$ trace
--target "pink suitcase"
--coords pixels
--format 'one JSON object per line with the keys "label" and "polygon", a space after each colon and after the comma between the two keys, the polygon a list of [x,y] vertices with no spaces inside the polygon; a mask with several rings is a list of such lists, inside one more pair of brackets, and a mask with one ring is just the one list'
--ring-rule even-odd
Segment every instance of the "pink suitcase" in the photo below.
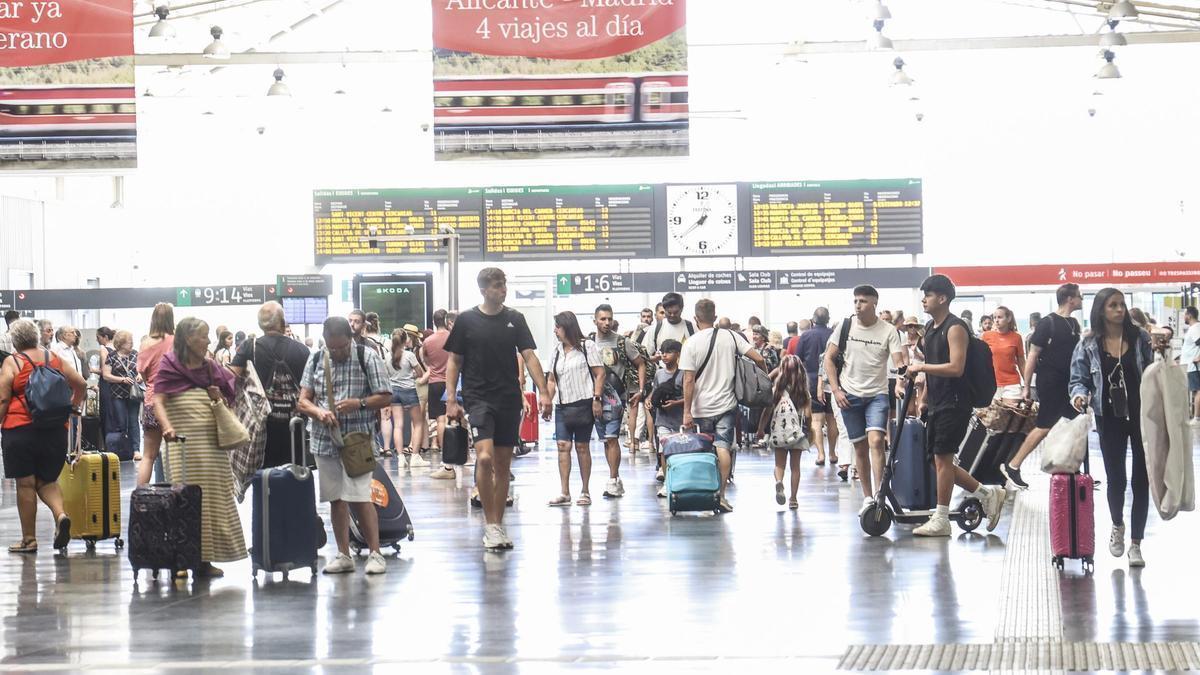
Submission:
{"label": "pink suitcase", "polygon": [[1050,498],[1050,531],[1052,555],[1052,563],[1062,570],[1066,559],[1078,559],[1082,561],[1083,570],[1088,573],[1094,571],[1095,532],[1094,517],[1094,486],[1092,476],[1085,474],[1056,474],[1051,477]]}

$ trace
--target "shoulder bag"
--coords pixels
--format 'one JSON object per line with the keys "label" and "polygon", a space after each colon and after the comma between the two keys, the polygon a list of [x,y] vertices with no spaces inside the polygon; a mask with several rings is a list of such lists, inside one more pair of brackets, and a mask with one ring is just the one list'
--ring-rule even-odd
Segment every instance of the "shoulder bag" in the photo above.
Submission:
{"label": "shoulder bag", "polygon": [[[336,426],[331,429],[335,446],[339,447],[340,460],[347,475],[353,478],[372,473],[376,466],[375,452],[373,434],[362,431],[355,431],[342,435]],[[328,350],[322,350],[326,394],[328,409],[336,415],[336,405],[334,397],[331,362]]]}

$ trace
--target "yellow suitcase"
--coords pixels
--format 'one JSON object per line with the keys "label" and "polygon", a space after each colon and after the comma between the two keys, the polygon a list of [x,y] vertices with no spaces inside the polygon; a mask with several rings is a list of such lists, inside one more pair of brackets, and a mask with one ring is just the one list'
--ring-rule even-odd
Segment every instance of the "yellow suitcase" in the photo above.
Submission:
{"label": "yellow suitcase", "polygon": [[124,546],[121,534],[120,461],[114,453],[86,452],[76,456],[74,461],[67,461],[59,477],[66,512],[71,520],[71,535],[73,539],[84,539],[89,550],[93,549],[97,540],[115,539],[114,545],[118,550]]}

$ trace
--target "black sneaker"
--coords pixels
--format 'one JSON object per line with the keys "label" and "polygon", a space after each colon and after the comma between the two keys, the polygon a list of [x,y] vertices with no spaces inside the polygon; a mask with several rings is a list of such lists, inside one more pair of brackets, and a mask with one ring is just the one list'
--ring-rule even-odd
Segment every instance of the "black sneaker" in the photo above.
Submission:
{"label": "black sneaker", "polygon": [[837,473],[838,477],[844,482],[848,482],[848,471],[849,471],[848,467],[840,467]]}
{"label": "black sneaker", "polygon": [[1000,468],[1002,474],[1015,485],[1022,489],[1028,489],[1029,485],[1022,478],[1019,469],[1012,467],[1006,463],[1003,463]]}

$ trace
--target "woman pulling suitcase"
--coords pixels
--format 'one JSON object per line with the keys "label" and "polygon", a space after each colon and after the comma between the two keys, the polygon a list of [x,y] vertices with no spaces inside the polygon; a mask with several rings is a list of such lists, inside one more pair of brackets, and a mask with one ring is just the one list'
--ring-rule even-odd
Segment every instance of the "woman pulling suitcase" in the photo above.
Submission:
{"label": "woman pulling suitcase", "polygon": [[1129,567],[1143,567],[1145,562],[1141,549],[1149,507],[1149,481],[1140,423],[1141,406],[1140,389],[1142,373],[1154,361],[1150,335],[1133,323],[1122,292],[1114,288],[1104,288],[1096,294],[1090,316],[1091,330],[1075,348],[1071,363],[1070,394],[1073,407],[1083,413],[1089,404],[1095,416],[1107,478],[1107,495],[1113,527],[1110,538],[1110,552],[1115,558],[1125,554],[1125,533],[1124,506],[1127,481],[1126,459],[1132,446],[1132,483],[1133,491],[1131,544],[1128,549]]}

